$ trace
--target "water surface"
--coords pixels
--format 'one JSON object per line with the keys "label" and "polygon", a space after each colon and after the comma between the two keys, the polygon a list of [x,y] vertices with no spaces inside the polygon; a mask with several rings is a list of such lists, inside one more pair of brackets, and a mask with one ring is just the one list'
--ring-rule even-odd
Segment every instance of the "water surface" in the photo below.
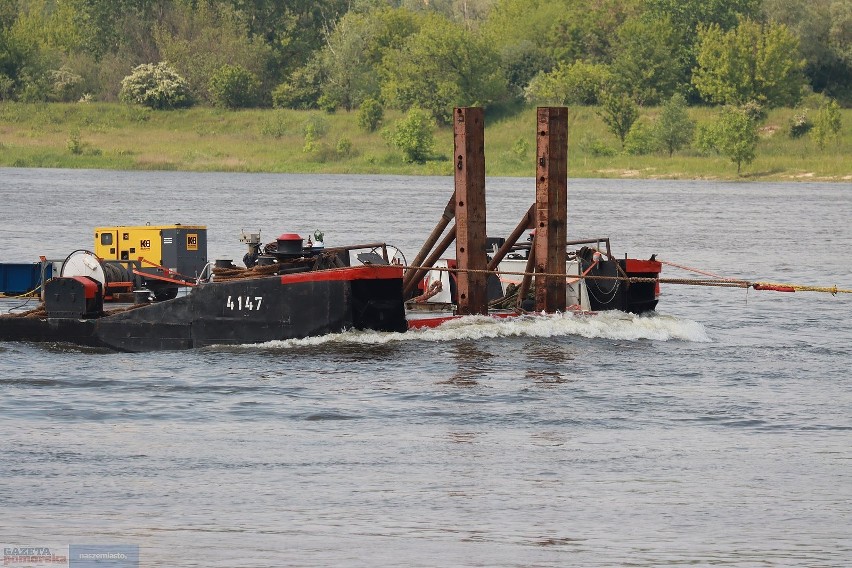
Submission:
{"label": "water surface", "polygon": [[[852,563],[852,482],[850,478],[852,325],[850,297],[667,286],[655,317],[609,313],[596,317],[557,316],[497,323],[473,317],[443,329],[404,334],[348,333],[305,340],[174,353],[124,354],[9,343],[0,346],[0,542],[4,546],[63,546],[82,543],[139,544],[141,566],[652,566],[690,564],[728,566],[846,566]],[[116,224],[206,224],[211,257],[242,258],[239,231],[262,229],[265,242],[284,232],[325,231],[327,245],[387,240],[412,257],[439,218],[453,186],[450,178],[212,174],[1,169],[0,178],[1,261],[28,261],[92,247],[93,227]],[[852,188],[849,184],[757,184],[599,180],[569,180],[569,238],[610,236],[616,253],[665,259],[733,277],[851,288]],[[507,235],[534,199],[533,179],[492,179],[487,181],[489,234]],[[688,276],[667,266],[665,276]]]}

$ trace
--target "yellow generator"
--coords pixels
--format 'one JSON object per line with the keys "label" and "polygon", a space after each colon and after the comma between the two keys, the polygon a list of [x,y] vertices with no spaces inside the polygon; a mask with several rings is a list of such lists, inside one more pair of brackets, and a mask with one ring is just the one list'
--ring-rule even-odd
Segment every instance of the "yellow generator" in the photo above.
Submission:
{"label": "yellow generator", "polygon": [[120,264],[141,281],[133,283],[134,287],[141,285],[147,287],[159,300],[176,296],[179,287],[199,276],[207,263],[207,230],[205,226],[175,224],[158,226],[119,226],[95,228],[95,255],[104,260]]}

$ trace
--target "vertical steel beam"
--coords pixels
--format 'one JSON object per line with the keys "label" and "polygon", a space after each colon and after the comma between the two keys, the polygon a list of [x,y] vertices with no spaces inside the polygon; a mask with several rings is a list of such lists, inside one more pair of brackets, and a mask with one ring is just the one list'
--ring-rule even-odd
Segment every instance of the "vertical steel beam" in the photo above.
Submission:
{"label": "vertical steel beam", "polygon": [[469,107],[454,109],[454,134],[455,206],[457,234],[456,239],[456,256],[458,264],[457,283],[457,301],[458,313],[464,315],[487,314],[488,309],[485,241],[486,236],[485,169],[484,142],[484,112],[482,108]]}
{"label": "vertical steel beam", "polygon": [[536,276],[536,310],[550,313],[566,309],[566,280],[567,202],[567,107],[542,107],[537,109],[537,160],[536,183],[536,236],[534,245],[536,272],[547,276]]}

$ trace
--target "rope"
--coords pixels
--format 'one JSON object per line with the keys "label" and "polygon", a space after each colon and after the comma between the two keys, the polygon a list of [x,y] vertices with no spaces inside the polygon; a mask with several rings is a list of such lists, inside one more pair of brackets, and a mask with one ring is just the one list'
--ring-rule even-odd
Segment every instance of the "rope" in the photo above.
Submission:
{"label": "rope", "polygon": [[710,272],[704,271],[694,268],[676,263],[670,261],[666,261],[658,259],[655,259],[662,264],[682,269],[688,271],[718,279],[725,280],[737,280],[735,279],[727,278]]}
{"label": "rope", "polygon": [[36,293],[41,289],[42,285],[43,284],[39,284],[36,288],[19,295],[10,295],[2,294],[2,297],[6,298],[15,299],[29,297],[37,295]]}

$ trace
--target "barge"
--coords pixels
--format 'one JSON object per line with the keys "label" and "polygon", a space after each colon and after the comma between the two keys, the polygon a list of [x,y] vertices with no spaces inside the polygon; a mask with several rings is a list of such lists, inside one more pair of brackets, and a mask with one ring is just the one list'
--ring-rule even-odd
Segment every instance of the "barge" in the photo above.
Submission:
{"label": "barge", "polygon": [[[608,238],[567,242],[567,113],[565,108],[538,109],[536,200],[508,238],[485,238],[484,114],[480,108],[455,109],[455,189],[439,222],[410,266],[403,258],[388,254],[389,245],[382,242],[326,248],[319,232],[305,242],[297,233],[283,233],[273,242],[262,246],[259,233],[243,234],[240,240],[249,247],[241,268],[227,262],[207,263],[205,226],[173,225],[134,227],[98,227],[95,231],[95,252],[80,249],[67,257],[58,276],[42,282],[43,305],[27,312],[0,315],[0,341],[57,342],[125,351],[175,350],[304,338],[355,329],[394,332],[435,325],[460,317],[477,314],[505,317],[529,313],[616,310],[640,313],[655,309],[659,293],[660,262],[613,257]],[[104,302],[123,293],[133,294],[133,304],[107,310]],[[456,258],[441,258],[453,242]],[[449,222],[455,222],[436,246]],[[528,242],[518,242],[529,231]]]}

